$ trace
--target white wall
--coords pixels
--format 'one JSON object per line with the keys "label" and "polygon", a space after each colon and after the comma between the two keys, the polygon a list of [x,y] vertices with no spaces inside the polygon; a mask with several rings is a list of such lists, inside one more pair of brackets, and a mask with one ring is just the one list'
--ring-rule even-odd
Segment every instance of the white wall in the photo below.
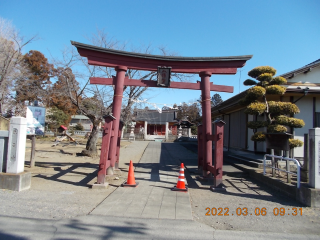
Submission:
{"label": "white wall", "polygon": [[[295,104],[300,108],[300,113],[294,115],[295,118],[303,119],[306,125],[302,128],[294,128],[294,138],[299,140],[304,141],[304,134],[309,132],[309,129],[313,128],[313,115],[314,117],[313,108],[313,96],[307,95],[302,98],[297,102]],[[295,84],[288,87],[290,88],[295,88],[299,86],[303,89],[307,87],[310,89],[320,91],[320,86],[317,86],[317,84],[320,84],[320,67],[316,67],[318,68],[313,69],[309,72],[305,74],[306,73],[301,73],[290,79],[287,79],[287,81]],[[294,149],[294,157],[303,157],[304,148],[303,146]],[[316,112],[320,112],[320,98],[317,96],[316,103]],[[294,101],[303,95],[300,96],[294,97]],[[284,101],[288,101],[286,98]]]}
{"label": "white wall", "polygon": [[[303,119],[306,125],[302,128],[295,128],[294,131],[294,138],[299,140],[304,141],[304,134],[309,132],[309,129],[313,128],[313,97],[309,97],[308,95],[306,96],[295,103],[298,107],[300,109],[300,113],[294,115],[294,117],[299,119]],[[303,157],[304,147],[302,146],[303,147],[298,147],[294,149],[294,156],[297,157]],[[295,101],[298,97],[295,97],[294,100]]]}
{"label": "white wall", "polygon": [[311,70],[310,72],[306,73],[301,73],[290,79],[287,79],[288,82],[293,83],[301,82],[302,83],[320,83],[320,77],[319,79],[320,73],[320,67],[318,67],[316,68]]}

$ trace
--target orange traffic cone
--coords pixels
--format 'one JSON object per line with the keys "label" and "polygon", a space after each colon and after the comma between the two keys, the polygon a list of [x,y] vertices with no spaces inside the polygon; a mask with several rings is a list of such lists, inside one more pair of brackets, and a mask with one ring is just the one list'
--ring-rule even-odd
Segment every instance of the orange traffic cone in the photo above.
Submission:
{"label": "orange traffic cone", "polygon": [[179,174],[177,185],[171,190],[176,191],[188,191],[188,189],[185,185],[184,170],[184,165],[185,164],[181,163]]}
{"label": "orange traffic cone", "polygon": [[127,182],[121,185],[124,187],[135,187],[140,183],[135,182],[135,180],[133,166],[132,160],[130,160],[129,170],[128,175]]}

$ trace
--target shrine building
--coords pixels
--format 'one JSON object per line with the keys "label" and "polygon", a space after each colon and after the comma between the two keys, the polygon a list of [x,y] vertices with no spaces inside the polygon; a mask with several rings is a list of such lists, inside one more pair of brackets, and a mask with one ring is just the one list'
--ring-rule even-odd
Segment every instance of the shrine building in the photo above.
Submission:
{"label": "shrine building", "polygon": [[136,121],[135,132],[144,133],[144,140],[148,140],[150,141],[159,139],[168,140],[175,139],[177,135],[177,125],[178,121],[176,118],[177,114],[177,110],[163,110],[161,113],[157,110],[150,110],[140,109],[134,111],[134,120]]}

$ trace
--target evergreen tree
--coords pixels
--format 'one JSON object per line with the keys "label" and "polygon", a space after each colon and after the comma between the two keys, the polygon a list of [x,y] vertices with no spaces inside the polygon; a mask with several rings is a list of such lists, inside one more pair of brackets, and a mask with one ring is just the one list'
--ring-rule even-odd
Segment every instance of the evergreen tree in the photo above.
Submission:
{"label": "evergreen tree", "polygon": [[211,106],[214,107],[218,105],[223,102],[222,98],[221,98],[220,94],[216,94],[218,93],[214,94],[211,100],[212,101]]}
{"label": "evergreen tree", "polygon": [[50,112],[47,117],[48,117],[49,121],[50,121],[49,126],[51,129],[55,129],[59,128],[60,124],[61,125],[67,124],[65,123],[68,122],[69,116],[61,110],[56,107],[54,107],[50,109]]}
{"label": "evergreen tree", "polygon": [[[274,95],[284,95],[287,89],[283,86],[279,86],[287,83],[286,79],[282,77],[274,77],[276,71],[273,67],[267,66],[260,66],[262,67],[257,67],[248,72],[249,76],[256,80],[248,79],[244,81],[244,85],[249,86],[256,85],[249,89],[245,98],[241,101],[243,105],[248,105],[245,112],[251,115],[265,115],[267,120],[265,121],[248,121],[248,127],[256,130],[263,127],[267,127],[267,133],[286,133],[289,129],[286,127],[297,128],[302,128],[305,124],[303,120],[291,117],[294,114],[301,112],[295,104],[290,102],[268,101],[267,96]],[[252,141],[265,141],[265,132],[257,131],[251,138]],[[300,140],[294,139],[289,139],[290,147],[292,148],[300,146],[303,144]]]}

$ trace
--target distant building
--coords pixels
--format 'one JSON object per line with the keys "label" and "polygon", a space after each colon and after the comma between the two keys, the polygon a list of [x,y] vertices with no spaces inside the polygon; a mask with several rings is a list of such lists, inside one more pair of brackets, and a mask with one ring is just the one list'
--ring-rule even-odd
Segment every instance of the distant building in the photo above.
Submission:
{"label": "distant building", "polygon": [[87,117],[83,115],[73,115],[71,118],[71,120],[69,124],[69,127],[73,127],[77,125],[79,123],[83,126],[85,131],[91,131],[92,127],[92,123],[90,119]]}
{"label": "distant building", "polygon": [[156,110],[148,110],[142,109],[144,110],[134,110],[134,119],[136,122],[135,131],[143,132],[145,141],[146,140],[164,139],[168,140],[170,135],[177,135],[177,122],[176,118],[177,114],[177,110],[164,110],[160,113]]}
{"label": "distant building", "polygon": [[[295,103],[300,108],[300,113],[294,115],[293,117],[303,119],[306,125],[302,128],[288,129],[295,139],[298,139],[304,142],[304,134],[308,132],[310,128],[320,127],[320,58],[318,60],[300,68],[281,75],[279,75],[287,79],[287,84],[283,86],[287,88],[285,95],[281,96],[274,96],[272,100],[276,101],[289,102]],[[264,120],[264,116],[257,116],[249,115],[244,113],[246,107],[239,104],[239,101],[246,95],[246,91],[245,91],[237,95],[212,108],[212,119],[219,118],[223,119],[226,123],[224,135],[224,146],[233,149],[240,149],[257,152],[265,152],[267,151],[265,142],[254,143],[250,139],[253,134],[253,130],[247,127],[247,121]],[[303,147],[298,147],[294,149],[294,157],[303,157]],[[257,131],[266,131],[262,128]]]}

